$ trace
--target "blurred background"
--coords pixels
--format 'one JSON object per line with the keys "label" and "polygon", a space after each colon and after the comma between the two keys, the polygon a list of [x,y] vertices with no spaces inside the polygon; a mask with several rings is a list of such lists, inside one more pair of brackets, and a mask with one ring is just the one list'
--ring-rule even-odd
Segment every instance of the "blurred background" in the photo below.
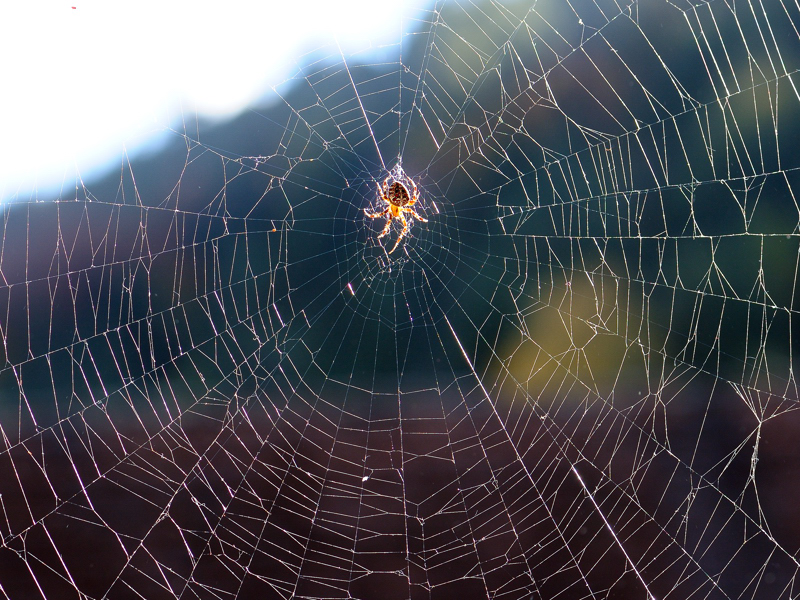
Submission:
{"label": "blurred background", "polygon": [[335,44],[343,53],[366,52],[372,60],[381,56],[380,46],[389,38],[396,43],[403,17],[408,21],[420,8],[402,0],[377,6],[353,0],[338,5],[322,2],[283,3],[235,2],[225,7],[199,7],[187,2],[106,3],[95,0],[74,3],[45,0],[36,4],[18,3],[8,7],[0,49],[5,57],[0,66],[0,74],[9,88],[2,101],[2,151],[0,173],[0,199],[51,197],[65,185],[72,187],[76,178],[93,181],[119,166],[122,150],[128,157],[157,152],[168,141],[167,127],[180,126],[185,118],[221,125],[252,106],[275,101],[271,89],[307,62],[306,54],[323,44]]}
{"label": "blurred background", "polygon": [[[3,26],[0,72],[10,89],[0,102],[0,336],[0,593],[10,598],[485,598],[793,598],[799,547],[796,381],[798,233],[798,6],[713,2],[519,2],[225,4],[212,8],[141,3],[115,7],[100,2],[9,7]],[[385,209],[378,186],[387,179],[421,191],[408,234],[391,253],[403,226],[365,216]]]}

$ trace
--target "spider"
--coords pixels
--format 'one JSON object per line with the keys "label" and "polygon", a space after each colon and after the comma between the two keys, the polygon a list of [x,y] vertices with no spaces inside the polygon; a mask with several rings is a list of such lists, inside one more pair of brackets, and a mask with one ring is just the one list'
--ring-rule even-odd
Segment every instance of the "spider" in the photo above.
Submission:
{"label": "spider", "polygon": [[413,189],[413,194],[410,194],[408,189],[402,182],[395,180],[390,186],[388,182],[392,176],[388,176],[384,181],[382,186],[376,183],[381,199],[389,205],[384,210],[373,214],[364,209],[369,218],[377,218],[389,213],[390,215],[385,227],[377,239],[383,238],[389,231],[394,218],[400,219],[403,224],[403,229],[390,253],[396,249],[400,242],[408,233],[409,224],[403,213],[408,213],[421,222],[428,222],[428,220],[420,216],[410,207],[417,202],[419,195],[416,184],[412,181]]}

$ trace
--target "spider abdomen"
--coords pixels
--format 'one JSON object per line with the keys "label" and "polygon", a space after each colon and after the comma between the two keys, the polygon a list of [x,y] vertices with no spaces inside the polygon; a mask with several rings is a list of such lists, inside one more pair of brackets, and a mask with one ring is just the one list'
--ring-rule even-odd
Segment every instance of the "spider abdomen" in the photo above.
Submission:
{"label": "spider abdomen", "polygon": [[386,195],[390,203],[398,207],[402,207],[409,203],[411,198],[407,189],[402,183],[396,181],[390,186]]}

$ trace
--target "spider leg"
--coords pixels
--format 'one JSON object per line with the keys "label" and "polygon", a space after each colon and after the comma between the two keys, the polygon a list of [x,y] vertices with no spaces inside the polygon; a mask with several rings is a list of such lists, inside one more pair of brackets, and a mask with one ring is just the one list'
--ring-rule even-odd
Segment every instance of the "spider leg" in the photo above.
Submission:
{"label": "spider leg", "polygon": [[389,253],[390,255],[397,248],[401,240],[406,236],[409,226],[407,221],[401,212],[398,216],[403,223],[403,229],[401,233],[398,237],[395,244],[392,249]]}
{"label": "spider leg", "polygon": [[[388,204],[392,204],[387,194],[388,192],[388,188],[385,180],[383,187],[381,189],[381,185],[376,182],[377,188],[378,186],[379,197]],[[388,211],[390,208],[385,209]]]}
{"label": "spider leg", "polygon": [[408,205],[405,206],[407,207],[403,207],[403,212],[407,212],[411,214],[416,219],[422,222],[428,222],[428,220],[422,217],[413,210],[414,209],[407,208]]}
{"label": "spider leg", "polygon": [[368,212],[368,209],[365,208],[364,210],[367,216],[371,218],[377,218],[384,215],[385,214],[390,211],[390,207],[388,207],[382,211],[378,213],[374,213],[374,214]]}
{"label": "spider leg", "polygon": [[388,233],[389,233],[392,221],[392,218],[389,218],[383,231],[378,235],[378,239],[382,238],[383,237]]}

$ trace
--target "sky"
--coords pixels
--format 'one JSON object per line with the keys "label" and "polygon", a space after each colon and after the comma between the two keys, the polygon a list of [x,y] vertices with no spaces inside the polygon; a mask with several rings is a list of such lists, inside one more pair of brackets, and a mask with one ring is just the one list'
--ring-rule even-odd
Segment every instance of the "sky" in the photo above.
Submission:
{"label": "sky", "polygon": [[146,0],[129,3],[98,0],[41,0],[7,4],[0,27],[0,76],[4,91],[0,98],[0,200],[24,199],[68,189],[118,164],[121,157],[155,149],[167,126],[182,118],[229,119],[256,102],[267,100],[271,88],[290,76],[305,52],[328,43],[338,44],[345,55],[397,42],[403,16],[409,16],[409,0],[376,3],[367,0],[327,1],[235,1],[217,4]]}

